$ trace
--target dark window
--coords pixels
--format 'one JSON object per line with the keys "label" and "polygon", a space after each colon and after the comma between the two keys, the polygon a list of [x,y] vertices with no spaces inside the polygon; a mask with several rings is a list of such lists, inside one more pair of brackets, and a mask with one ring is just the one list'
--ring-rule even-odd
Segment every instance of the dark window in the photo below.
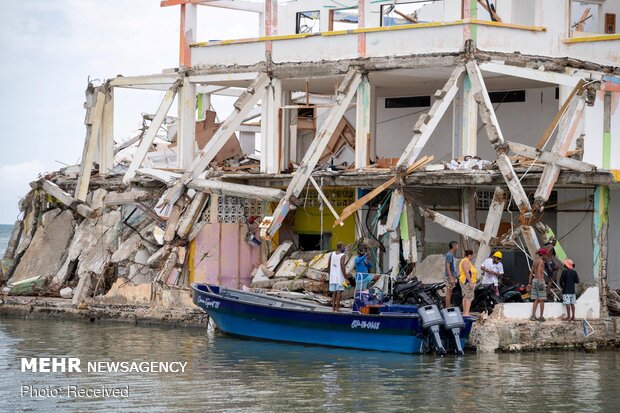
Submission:
{"label": "dark window", "polygon": [[298,117],[307,118],[313,119],[315,116],[314,112],[314,108],[299,108],[298,111]]}
{"label": "dark window", "polygon": [[386,98],[385,103],[385,108],[397,108],[420,107],[430,107],[430,96],[417,96],[413,97],[404,97],[390,98]]}
{"label": "dark window", "polygon": [[555,99],[558,100],[559,100],[559,89],[557,86],[555,89]]}
{"label": "dark window", "polygon": [[322,238],[320,234],[299,234],[299,246],[302,251],[326,251],[330,250],[331,240],[331,233],[324,233]]}
{"label": "dark window", "polygon": [[525,102],[525,90],[513,90],[515,91],[493,92],[489,92],[489,96],[492,103],[498,103],[521,102]]}

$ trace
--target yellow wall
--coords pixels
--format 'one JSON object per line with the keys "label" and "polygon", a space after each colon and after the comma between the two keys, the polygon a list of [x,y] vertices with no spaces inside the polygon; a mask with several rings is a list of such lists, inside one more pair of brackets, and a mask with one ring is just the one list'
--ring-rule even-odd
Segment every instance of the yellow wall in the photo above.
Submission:
{"label": "yellow wall", "polygon": [[[323,233],[332,233],[331,246],[332,250],[336,248],[337,243],[342,242],[346,245],[355,242],[355,215],[351,216],[344,221],[344,226],[338,226],[332,229],[335,219],[326,206],[323,212]],[[303,208],[299,207],[295,213],[295,221],[294,232],[298,234],[321,234],[321,212],[318,207],[309,207]],[[335,207],[336,212],[340,214],[344,208],[340,207]]]}

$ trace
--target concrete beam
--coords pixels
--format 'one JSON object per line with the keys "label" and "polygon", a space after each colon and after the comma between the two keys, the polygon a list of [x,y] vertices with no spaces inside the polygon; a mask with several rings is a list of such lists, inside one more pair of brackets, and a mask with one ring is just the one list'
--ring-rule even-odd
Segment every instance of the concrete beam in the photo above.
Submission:
{"label": "concrete beam", "polygon": [[329,112],[326,119],[317,133],[306,153],[301,163],[299,168],[291,180],[286,192],[286,196],[281,200],[273,215],[273,219],[266,233],[268,237],[273,237],[281,225],[290,208],[290,201],[291,197],[298,197],[314,169],[331,138],[340,121],[356,93],[361,80],[361,75],[356,69],[352,68],[340,85],[337,91],[336,102]]}
{"label": "concrete beam", "polygon": [[196,85],[191,83],[186,76],[183,80],[182,86],[179,92],[178,101],[177,136],[177,168],[184,170],[190,167],[194,157],[195,148],[196,114],[197,101],[196,100]]}
{"label": "concrete beam", "polygon": [[551,152],[544,151],[540,151],[535,148],[522,144],[508,141],[507,143],[511,151],[518,155],[527,157],[532,159],[536,159],[549,164],[554,164],[558,166],[578,172],[587,173],[591,173],[596,171],[597,167],[591,164],[574,159],[565,157]]}
{"label": "concrete beam", "polygon": [[284,197],[285,192],[281,190],[248,185],[244,185],[230,182],[202,179],[194,179],[187,184],[188,188],[198,191],[211,194],[225,195],[269,201],[279,201]]}
{"label": "concrete beam", "polygon": [[489,257],[491,250],[491,240],[496,237],[501,223],[502,217],[506,202],[506,194],[504,190],[499,187],[496,187],[494,193],[493,199],[486,218],[484,232],[484,239],[480,241],[480,243],[474,264],[475,268],[480,269],[484,260]]}
{"label": "concrete beam", "polygon": [[[553,146],[551,152],[557,156],[563,157],[566,155],[571,144],[575,138],[579,127],[583,118],[585,107],[585,100],[582,95],[580,98],[572,101],[560,123],[557,136]],[[560,165],[555,163],[548,163],[544,168],[538,187],[534,195],[534,209],[539,209],[547,201],[558,178],[560,173]]]}
{"label": "concrete beam", "polygon": [[454,70],[443,88],[435,93],[435,100],[428,113],[420,116],[413,129],[414,135],[398,161],[397,165],[407,167],[414,163],[417,158],[452,101],[458,90],[458,81],[465,70],[460,64]]}
{"label": "concrete beam", "polygon": [[123,183],[128,185],[134,177],[138,168],[140,167],[148,152],[174,100],[176,94],[182,80],[179,80],[171,86],[161,102],[157,111],[152,121],[142,139],[123,178]]}
{"label": "concrete beam", "polygon": [[114,92],[113,88],[106,88],[105,93],[105,102],[103,110],[101,132],[99,136],[99,174],[102,176],[106,176],[113,167],[114,153]]}
{"label": "concrete beam", "polygon": [[98,137],[101,131],[101,126],[103,119],[103,112],[106,96],[101,87],[95,89],[95,106],[92,112],[87,111],[87,116],[92,115],[87,121],[87,134],[83,150],[80,168],[80,173],[77,180],[74,197],[85,203],[88,190],[93,162],[98,142]]}
{"label": "concrete beam", "polygon": [[599,289],[599,295],[601,302],[601,317],[608,317],[607,298],[607,266],[609,247],[608,239],[609,219],[609,203],[610,199],[609,188],[605,186],[598,186],[595,191],[594,196],[594,212],[593,216],[594,236],[593,260],[594,264],[593,275],[595,281]]}
{"label": "concrete beam", "polygon": [[573,87],[578,83],[581,78],[577,76],[573,76],[566,74],[535,69],[524,67],[520,67],[506,64],[503,62],[484,62],[479,64],[480,69],[487,72],[496,73],[516,77],[543,82]]}
{"label": "concrete beam", "polygon": [[164,201],[165,204],[173,204],[178,200],[187,184],[204,172],[217,154],[227,142],[232,132],[237,130],[243,119],[263,96],[270,81],[269,75],[264,74],[259,75],[233,105],[235,109],[221,125],[213,136],[201,151],[199,156],[194,160],[190,168],[169,192]]}
{"label": "concrete beam", "polygon": [[358,170],[369,166],[370,154],[370,146],[375,137],[376,123],[376,104],[375,87],[369,83],[368,75],[364,75],[357,91],[356,120],[355,155],[355,166]]}

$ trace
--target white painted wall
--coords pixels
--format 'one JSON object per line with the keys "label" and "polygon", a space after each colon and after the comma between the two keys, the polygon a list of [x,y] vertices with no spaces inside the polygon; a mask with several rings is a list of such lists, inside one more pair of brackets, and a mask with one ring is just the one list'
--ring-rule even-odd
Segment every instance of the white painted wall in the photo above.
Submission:
{"label": "white painted wall", "polygon": [[[592,107],[586,107],[585,112],[583,125],[584,141],[584,161],[595,165],[599,167],[603,166],[603,138],[604,93],[599,91],[596,96],[596,99]],[[620,169],[620,138],[620,99],[620,93],[612,93],[611,108],[611,150],[610,169]]]}
{"label": "white painted wall", "polygon": [[[526,89],[526,102],[494,104],[499,122],[506,139],[534,146],[557,112],[558,101],[555,97],[555,87]],[[381,97],[377,103],[377,156],[382,157],[399,157],[413,135],[412,128],[421,113],[427,112],[429,108],[417,108],[385,109],[385,98]],[[452,157],[451,149],[452,123],[452,110],[448,109],[426,146],[421,155],[435,155],[435,160],[449,161]],[[495,160],[495,152],[489,143],[486,133],[479,121],[478,146],[478,154],[484,159]]]}

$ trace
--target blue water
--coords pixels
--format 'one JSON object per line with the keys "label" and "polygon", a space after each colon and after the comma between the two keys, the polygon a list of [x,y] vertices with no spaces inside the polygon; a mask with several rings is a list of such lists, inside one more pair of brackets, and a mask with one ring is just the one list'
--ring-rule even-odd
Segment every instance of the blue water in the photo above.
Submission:
{"label": "blue water", "polygon": [[[468,354],[464,358],[424,356],[325,348],[243,340],[216,335],[204,329],[180,329],[145,327],[119,323],[89,323],[52,320],[25,320],[0,317],[0,412],[50,412],[54,411],[85,412],[307,412],[512,412],[617,412],[620,405],[620,352],[600,352],[593,354],[577,352],[505,354]],[[185,373],[43,373],[21,372],[21,357],[77,357],[84,361],[182,361],[188,363]],[[58,398],[22,396],[20,387],[25,385],[36,387],[78,385],[86,387],[109,386],[129,386],[129,397],[124,399],[62,397]]]}
{"label": "blue water", "polygon": [[12,225],[6,225],[0,224],[0,258],[3,256],[10,238],[13,227]]}

